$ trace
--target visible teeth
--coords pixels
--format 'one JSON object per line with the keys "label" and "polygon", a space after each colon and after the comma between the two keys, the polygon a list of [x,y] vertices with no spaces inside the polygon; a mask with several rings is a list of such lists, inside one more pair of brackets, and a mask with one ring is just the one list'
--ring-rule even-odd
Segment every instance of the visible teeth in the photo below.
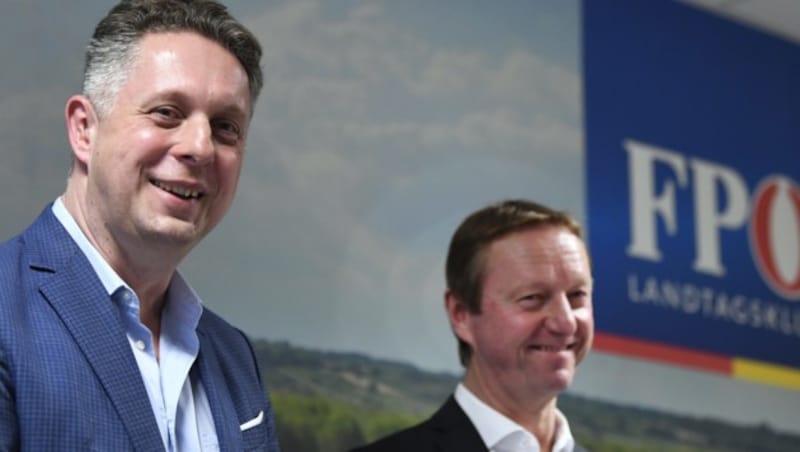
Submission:
{"label": "visible teeth", "polygon": [[570,347],[568,346],[566,347],[556,346],[536,345],[533,346],[533,348],[539,350],[552,352],[557,351],[559,351]]}
{"label": "visible teeth", "polygon": [[163,190],[170,192],[184,198],[190,199],[194,199],[199,198],[200,192],[187,189],[180,187],[169,186],[158,181],[154,181],[152,183]]}

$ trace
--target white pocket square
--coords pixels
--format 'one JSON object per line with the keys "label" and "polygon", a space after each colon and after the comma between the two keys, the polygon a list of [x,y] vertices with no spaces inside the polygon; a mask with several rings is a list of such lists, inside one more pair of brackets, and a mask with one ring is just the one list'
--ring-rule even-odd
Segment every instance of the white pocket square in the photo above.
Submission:
{"label": "white pocket square", "polygon": [[264,418],[264,414],[262,409],[255,418],[251,419],[240,425],[240,430],[243,431],[247,430],[259,425],[263,422]]}

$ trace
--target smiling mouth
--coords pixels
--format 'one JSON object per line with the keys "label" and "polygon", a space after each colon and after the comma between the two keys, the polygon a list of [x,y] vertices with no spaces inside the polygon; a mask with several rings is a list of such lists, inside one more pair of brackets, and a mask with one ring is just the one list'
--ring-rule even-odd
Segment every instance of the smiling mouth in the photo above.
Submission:
{"label": "smiling mouth", "polygon": [[557,352],[574,349],[575,344],[567,344],[569,345],[561,346],[539,345],[532,345],[528,348],[539,351],[553,352]]}
{"label": "smiling mouth", "polygon": [[162,190],[172,194],[183,199],[189,200],[202,198],[204,194],[201,192],[180,187],[168,185],[158,181],[154,180],[149,180],[152,184]]}

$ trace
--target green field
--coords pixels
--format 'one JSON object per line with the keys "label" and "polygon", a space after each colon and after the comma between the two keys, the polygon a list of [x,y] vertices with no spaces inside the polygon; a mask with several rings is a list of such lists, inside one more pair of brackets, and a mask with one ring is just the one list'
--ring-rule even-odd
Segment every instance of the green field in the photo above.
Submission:
{"label": "green field", "polygon": [[[431,414],[453,390],[458,380],[458,375],[425,372],[407,364],[371,358],[356,354],[324,352],[296,347],[284,342],[255,341],[254,345],[274,406],[279,437],[283,450],[290,452],[341,452],[421,421]],[[618,405],[564,394],[559,398],[559,406],[569,419],[570,425],[578,441],[592,451],[603,452],[656,451],[662,452],[753,451],[800,452],[800,436],[780,433],[765,425],[741,426],[717,420],[686,417],[641,408]]]}

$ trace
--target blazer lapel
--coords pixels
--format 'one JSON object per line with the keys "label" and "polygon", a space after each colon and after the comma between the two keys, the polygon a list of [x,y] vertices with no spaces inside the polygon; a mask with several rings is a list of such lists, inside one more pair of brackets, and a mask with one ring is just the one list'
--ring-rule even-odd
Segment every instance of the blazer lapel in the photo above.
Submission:
{"label": "blazer lapel", "polygon": [[199,376],[207,395],[215,425],[220,451],[237,451],[242,449],[239,420],[227,386],[225,377],[221,372],[221,367],[216,355],[212,340],[198,326],[198,336],[200,347],[196,363],[196,368],[192,372],[199,371]]}
{"label": "blazer lapel", "polygon": [[431,427],[434,431],[438,450],[445,451],[474,452],[488,452],[488,450],[479,434],[466,414],[460,407],[452,395],[450,396],[442,407],[431,417]]}
{"label": "blazer lapel", "polygon": [[[34,255],[31,260],[31,270],[42,272],[40,292],[61,319],[100,381],[123,423],[136,450],[163,450],[163,445],[145,387],[117,313],[112,303],[88,262],[69,236],[48,209],[37,222],[40,227],[35,229],[31,237],[38,247],[38,256]],[[47,235],[46,242],[39,234]]]}

